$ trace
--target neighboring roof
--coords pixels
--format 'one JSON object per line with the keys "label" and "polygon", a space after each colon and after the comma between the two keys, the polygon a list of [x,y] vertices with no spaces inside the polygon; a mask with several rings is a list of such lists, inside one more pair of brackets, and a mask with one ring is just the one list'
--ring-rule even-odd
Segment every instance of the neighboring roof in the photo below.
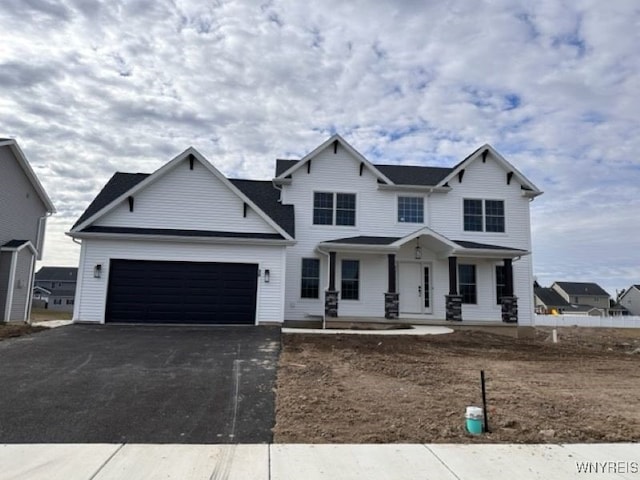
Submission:
{"label": "neighboring roof", "polygon": [[588,305],[574,304],[570,304],[562,307],[563,311],[562,313],[568,313],[568,311],[575,312],[584,313],[589,312],[594,310],[598,311],[602,310],[601,309]]}
{"label": "neighboring roof", "polygon": [[276,169],[275,176],[277,177],[296,164],[299,160],[280,159],[276,159]]}
{"label": "neighboring roof", "polygon": [[611,297],[608,293],[598,285],[596,283],[582,282],[554,282],[554,285],[558,285],[561,289],[569,295],[580,296],[602,296]]}
{"label": "neighboring roof", "polygon": [[374,164],[375,167],[391,180],[394,184],[401,185],[414,185],[435,186],[451,172],[452,168],[420,166],[396,165],[382,165]]}
{"label": "neighboring roof", "polygon": [[282,228],[293,237],[295,236],[295,230],[294,205],[283,205],[280,201],[280,192],[273,185],[272,181],[241,180],[243,179],[230,179],[231,183],[239,189],[257,205]]}
{"label": "neighboring roof", "polygon": [[51,297],[74,297],[76,292],[75,288],[64,288],[60,287],[62,288],[52,288],[50,294]]}
{"label": "neighboring roof", "polygon": [[15,139],[0,139],[0,147],[6,146],[9,147],[38,195],[49,213],[55,213],[56,210],[52,202],[36,175]]}
{"label": "neighboring roof", "polygon": [[10,240],[10,241],[6,243],[1,246],[2,248],[13,249],[19,248],[29,242],[29,240]]}
{"label": "neighboring roof", "polygon": [[73,226],[72,229],[80,224],[95,214],[114,200],[132,188],[150,175],[146,173],[130,173],[116,172],[102,189]]}
{"label": "neighboring roof", "polygon": [[254,233],[220,231],[196,230],[169,229],[149,228],[123,227],[96,226],[90,226],[80,231],[84,233],[128,234],[139,235],[152,235],[169,236],[192,237],[229,238],[244,238],[261,239],[284,240],[283,236],[276,233],[262,233],[258,232]]}
{"label": "neighboring roof", "polygon": [[35,281],[71,281],[75,282],[77,279],[78,268],[74,267],[63,267],[47,266],[43,266],[35,275]]}
{"label": "neighboring roof", "polygon": [[549,306],[557,306],[562,307],[570,305],[558,292],[551,288],[546,288],[540,287],[538,288],[534,288],[534,294],[544,305]]}
{"label": "neighboring roof", "polygon": [[499,250],[515,251],[519,251],[526,252],[526,250],[519,249],[511,247],[507,247],[480,243],[468,241],[454,240],[452,241],[464,248],[473,249]]}

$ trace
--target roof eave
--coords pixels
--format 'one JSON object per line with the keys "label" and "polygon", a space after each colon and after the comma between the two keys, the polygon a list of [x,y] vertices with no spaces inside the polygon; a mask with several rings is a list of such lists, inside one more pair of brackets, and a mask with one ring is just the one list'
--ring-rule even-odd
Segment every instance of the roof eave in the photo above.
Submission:
{"label": "roof eave", "polygon": [[106,239],[111,240],[115,239],[122,240],[147,241],[145,240],[164,242],[195,243],[220,244],[264,245],[290,246],[296,244],[296,240],[284,239],[238,238],[239,237],[208,237],[172,235],[119,233],[91,232],[77,232],[69,231],[64,234],[79,240],[90,239]]}
{"label": "roof eave", "polygon": [[350,243],[322,242],[315,247],[320,251],[326,253],[329,251],[354,252],[363,253],[372,253],[376,254],[383,253],[390,253],[397,252],[400,248],[391,244],[387,245],[357,244]]}
{"label": "roof eave", "polygon": [[435,186],[417,185],[383,184],[378,184],[378,189],[382,190],[395,191],[412,191],[416,192],[437,193],[447,193],[453,189],[450,187],[441,187]]}
{"label": "roof eave", "polygon": [[511,250],[501,249],[463,248],[457,248],[453,250],[452,255],[459,257],[489,258],[494,258],[498,259],[509,258],[513,259],[528,255],[532,252],[516,249]]}

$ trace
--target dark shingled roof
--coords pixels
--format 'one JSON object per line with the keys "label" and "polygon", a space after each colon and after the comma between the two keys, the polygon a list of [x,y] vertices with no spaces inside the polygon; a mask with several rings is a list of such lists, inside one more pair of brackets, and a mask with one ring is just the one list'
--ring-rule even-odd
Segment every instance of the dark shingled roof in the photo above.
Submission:
{"label": "dark shingled roof", "polygon": [[71,281],[75,282],[77,279],[77,275],[78,269],[75,267],[59,267],[43,266],[35,275],[35,281]]}
{"label": "dark shingled roof", "polygon": [[555,282],[559,287],[569,295],[580,296],[586,295],[589,296],[604,296],[609,297],[608,293],[598,285],[596,283],[582,282]]}
{"label": "dark shingled roof", "polygon": [[[380,165],[374,164],[373,166],[394,183],[400,185],[408,185],[435,186],[451,172],[452,168],[419,166],[393,165]],[[280,175],[296,164],[299,160],[288,160],[278,159],[276,162],[276,177]]]}
{"label": "dark shingled roof", "polygon": [[355,244],[364,245],[389,245],[398,240],[401,237],[387,237],[365,236],[358,236],[356,237],[351,237],[326,241],[325,243]]}
{"label": "dark shingled roof", "polygon": [[[293,237],[295,232],[294,223],[294,207],[282,205],[279,201],[279,191],[273,187],[271,181],[233,180],[231,182],[269,216],[288,233]],[[86,220],[149,176],[149,174],[139,173],[127,173],[117,172],[111,178],[78,220],[74,224],[73,228]]]}
{"label": "dark shingled roof", "polygon": [[276,173],[275,175],[276,177],[280,175],[286,171],[298,162],[300,160],[298,160],[277,159],[276,162]]}
{"label": "dark shingled roof", "polygon": [[12,248],[17,248],[29,242],[29,240],[16,240],[14,239],[2,245],[1,247]]}
{"label": "dark shingled roof", "polygon": [[502,250],[517,251],[527,252],[525,250],[509,247],[499,246],[495,245],[485,244],[474,242],[469,241],[453,240],[453,242],[463,247],[463,248],[476,249]]}
{"label": "dark shingled roof", "polygon": [[451,172],[452,168],[417,166],[395,165],[374,165],[380,172],[391,180],[394,184],[403,185],[435,186]]}
{"label": "dark shingled roof", "polygon": [[262,233],[258,232],[252,233],[202,230],[165,229],[155,228],[119,227],[97,226],[90,226],[82,230],[82,232],[93,233],[133,234],[142,235],[160,235],[175,236],[198,237],[237,238],[252,238],[265,239],[282,240],[283,238],[281,234]]}
{"label": "dark shingled roof", "polygon": [[534,288],[534,293],[544,305],[548,307],[555,306],[562,307],[570,305],[558,292],[551,288],[544,288],[540,287],[538,288]]}
{"label": "dark shingled roof", "polygon": [[231,182],[261,209],[284,230],[293,237],[295,236],[295,229],[294,206],[281,204],[279,200],[280,192],[273,185],[271,181],[258,181],[252,180],[230,179]]}
{"label": "dark shingled roof", "polygon": [[65,288],[59,287],[61,288],[54,288],[50,290],[50,293],[51,297],[74,297],[76,292],[75,288]]}
{"label": "dark shingled roof", "polygon": [[117,198],[125,193],[150,175],[143,173],[128,173],[116,172],[98,194],[85,211],[75,223],[72,228],[74,228],[99,211]]}

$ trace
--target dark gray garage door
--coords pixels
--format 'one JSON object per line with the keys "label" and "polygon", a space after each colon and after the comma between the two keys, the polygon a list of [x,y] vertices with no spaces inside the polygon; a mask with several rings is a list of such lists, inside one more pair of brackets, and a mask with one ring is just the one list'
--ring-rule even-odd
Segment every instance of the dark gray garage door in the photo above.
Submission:
{"label": "dark gray garage door", "polygon": [[255,324],[255,319],[258,266],[254,264],[180,262],[169,262],[126,260],[111,260],[105,320],[109,322],[151,323],[243,324]]}

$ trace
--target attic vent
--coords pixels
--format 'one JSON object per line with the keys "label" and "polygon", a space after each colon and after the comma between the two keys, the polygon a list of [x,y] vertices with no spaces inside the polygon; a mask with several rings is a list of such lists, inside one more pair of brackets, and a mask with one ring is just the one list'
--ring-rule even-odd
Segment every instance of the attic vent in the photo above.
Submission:
{"label": "attic vent", "polygon": [[129,196],[128,198],[129,210],[131,212],[135,211],[134,210],[134,198],[133,196]]}
{"label": "attic vent", "polygon": [[488,149],[485,149],[482,153],[482,162],[485,163],[486,163],[486,159],[489,152]]}
{"label": "attic vent", "polygon": [[338,142],[339,144],[338,140],[335,140],[333,143],[334,150],[334,154],[337,154],[338,146]]}
{"label": "attic vent", "polygon": [[193,170],[194,168],[194,160],[195,158],[193,154],[190,154],[189,156],[190,170]]}
{"label": "attic vent", "polygon": [[512,171],[510,172],[508,172],[506,176],[507,184],[508,185],[510,185],[512,178],[514,174],[514,172]]}

